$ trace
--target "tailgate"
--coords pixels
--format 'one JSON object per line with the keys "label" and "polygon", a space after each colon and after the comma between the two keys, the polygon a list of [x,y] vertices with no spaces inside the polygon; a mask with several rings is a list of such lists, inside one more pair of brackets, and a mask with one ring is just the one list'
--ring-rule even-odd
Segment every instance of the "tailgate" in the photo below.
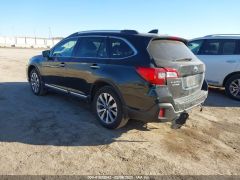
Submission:
{"label": "tailgate", "polygon": [[168,68],[172,68],[177,70],[178,74],[178,78],[167,78],[167,85],[174,99],[175,99],[195,94],[196,92],[200,91],[205,77],[205,67],[204,63],[199,60],[187,47],[183,42],[174,40],[165,40],[153,39],[150,43],[148,47],[148,51],[154,62],[157,67]]}

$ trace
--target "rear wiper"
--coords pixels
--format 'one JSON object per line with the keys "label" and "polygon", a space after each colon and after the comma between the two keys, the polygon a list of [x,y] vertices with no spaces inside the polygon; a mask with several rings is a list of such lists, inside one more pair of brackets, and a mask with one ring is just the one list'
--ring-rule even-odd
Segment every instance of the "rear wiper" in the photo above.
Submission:
{"label": "rear wiper", "polygon": [[179,59],[175,59],[174,61],[191,61],[193,59],[191,58],[183,58]]}

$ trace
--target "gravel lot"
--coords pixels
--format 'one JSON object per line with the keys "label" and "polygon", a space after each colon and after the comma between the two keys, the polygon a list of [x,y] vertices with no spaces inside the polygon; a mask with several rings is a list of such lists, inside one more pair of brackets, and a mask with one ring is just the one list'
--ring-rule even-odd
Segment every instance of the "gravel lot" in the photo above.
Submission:
{"label": "gravel lot", "polygon": [[146,124],[136,121],[130,121],[124,129],[111,131],[100,126],[91,113],[88,104],[69,96],[53,93],[43,97],[38,97],[33,95],[26,80],[25,70],[28,59],[34,55],[40,53],[40,50],[26,49],[7,49],[1,48],[0,54],[0,174],[56,175],[54,174],[103,175],[107,174],[116,175],[136,175],[140,174],[147,175],[171,174],[192,175],[211,175],[215,174],[236,175],[240,174],[240,102],[234,101],[227,98],[222,90],[211,89],[204,111],[194,110],[190,115],[190,119],[182,129],[172,130],[169,123],[152,123]]}

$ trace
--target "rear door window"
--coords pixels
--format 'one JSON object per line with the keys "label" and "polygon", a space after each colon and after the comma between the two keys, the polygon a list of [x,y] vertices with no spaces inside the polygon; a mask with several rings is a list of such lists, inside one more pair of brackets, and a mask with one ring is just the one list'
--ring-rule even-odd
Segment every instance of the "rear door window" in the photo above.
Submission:
{"label": "rear door window", "polygon": [[128,43],[121,39],[115,38],[110,38],[110,48],[111,54],[110,52],[110,57],[114,59],[115,58],[124,58],[129,57],[133,55],[134,55],[134,51],[130,46]]}
{"label": "rear door window", "polygon": [[192,41],[188,43],[188,46],[191,51],[195,54],[197,55],[203,43],[203,40],[195,40],[197,41]]}
{"label": "rear door window", "polygon": [[102,37],[83,37],[79,39],[81,40],[80,41],[79,46],[76,51],[76,57],[85,58],[105,58],[108,56],[107,53],[106,38]]}
{"label": "rear door window", "polygon": [[219,55],[220,51],[220,49],[221,41],[219,40],[206,40],[203,44],[202,48],[200,50],[199,54],[204,55]]}
{"label": "rear door window", "polygon": [[237,53],[237,41],[233,40],[225,40],[223,41],[223,45],[222,54],[225,55],[233,55]]}

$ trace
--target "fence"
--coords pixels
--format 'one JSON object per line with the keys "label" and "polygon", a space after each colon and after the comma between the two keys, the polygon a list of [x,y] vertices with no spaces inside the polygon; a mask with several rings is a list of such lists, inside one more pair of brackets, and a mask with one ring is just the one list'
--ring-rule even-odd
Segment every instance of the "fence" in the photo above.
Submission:
{"label": "fence", "polygon": [[12,47],[29,48],[49,48],[51,47],[60,41],[63,38],[47,38],[29,37],[1,37],[0,35],[0,47]]}

